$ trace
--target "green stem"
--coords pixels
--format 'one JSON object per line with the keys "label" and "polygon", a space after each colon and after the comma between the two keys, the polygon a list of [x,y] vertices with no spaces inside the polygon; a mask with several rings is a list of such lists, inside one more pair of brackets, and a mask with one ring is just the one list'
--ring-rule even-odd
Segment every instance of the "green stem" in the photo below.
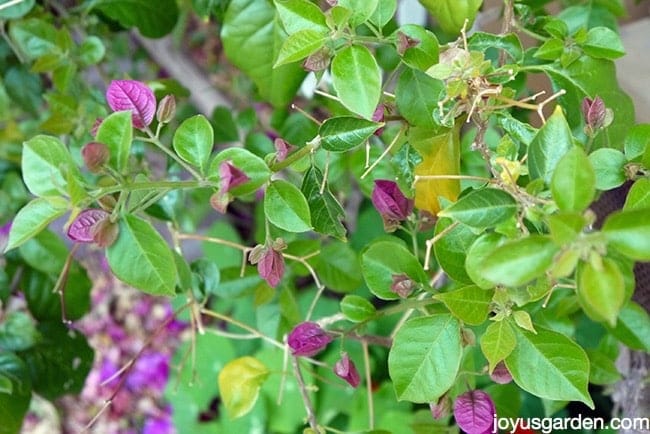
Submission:
{"label": "green stem", "polygon": [[199,173],[191,166],[184,161],[177,155],[164,145],[162,143],[149,127],[146,127],[145,131],[150,138],[142,137],[138,137],[138,139],[152,144],[154,145],[166,154],[189,172],[194,178],[198,180],[202,179],[201,173]]}
{"label": "green stem", "polygon": [[218,183],[205,180],[199,181],[149,181],[143,182],[125,183],[113,186],[102,188],[95,191],[90,194],[93,200],[95,200],[107,195],[126,190],[130,192],[138,190],[180,189],[189,189],[211,187],[218,187]]}
{"label": "green stem", "polygon": [[277,172],[289,166],[295,162],[299,160],[305,156],[311,153],[319,147],[319,143],[311,142],[294,152],[282,161],[277,162],[273,163],[270,167],[271,171]]}

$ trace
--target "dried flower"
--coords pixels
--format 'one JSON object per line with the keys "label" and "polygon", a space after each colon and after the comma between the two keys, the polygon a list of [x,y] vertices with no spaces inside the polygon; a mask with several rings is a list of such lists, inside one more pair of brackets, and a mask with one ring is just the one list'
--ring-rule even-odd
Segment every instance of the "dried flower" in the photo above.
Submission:
{"label": "dried flower", "polygon": [[132,114],[132,123],[135,128],[143,129],[150,124],[153,120],[156,108],[156,101],[152,90],[145,84],[141,82],[133,80],[114,80],[109,85],[106,92],[106,98],[109,106],[115,111],[119,111],[130,110]]}
{"label": "dried flower", "polygon": [[68,237],[74,241],[84,243],[90,243],[95,242],[94,235],[95,237],[95,228],[97,224],[108,218],[109,213],[100,209],[86,209],[79,214],[70,225],[67,232]]}
{"label": "dried flower", "polygon": [[331,56],[332,56],[331,52],[327,47],[323,47],[310,55],[303,61],[302,66],[306,71],[312,72],[316,72],[321,71],[327,68],[330,62]]}
{"label": "dried flower", "polygon": [[501,361],[496,365],[494,369],[490,375],[490,378],[495,382],[499,384],[506,384],[512,382],[512,376],[508,369],[503,361]]}
{"label": "dried flower", "polygon": [[398,295],[402,298],[407,298],[413,291],[416,287],[417,283],[408,276],[404,274],[392,274],[392,282],[390,290]]}
{"label": "dried flower", "polygon": [[332,337],[317,324],[312,322],[303,322],[296,326],[291,332],[288,337],[288,344],[294,356],[300,356],[311,357],[321,352],[332,341]]}
{"label": "dried flower", "polygon": [[93,236],[93,240],[97,245],[98,247],[103,248],[111,246],[117,238],[119,233],[119,225],[108,218],[104,218],[95,224],[92,229]]}
{"label": "dried flower", "polygon": [[350,384],[354,388],[358,387],[360,381],[360,377],[357,369],[353,361],[349,357],[348,352],[343,352],[341,355],[341,359],[336,362],[334,368],[334,372],[337,376],[341,378]]}
{"label": "dried flower", "polygon": [[96,118],[91,128],[90,134],[94,137],[97,135],[97,132],[104,119],[105,118],[99,117],[97,118]]}
{"label": "dried flower", "polygon": [[210,198],[210,203],[211,207],[220,213],[225,214],[227,210],[228,205],[231,199],[229,195],[226,192],[225,194],[219,191],[212,194]]}
{"label": "dried flower", "polygon": [[429,403],[432,416],[434,419],[438,420],[442,419],[446,417],[450,414],[452,405],[451,400],[447,393],[440,397],[436,403]]}
{"label": "dried flower", "polygon": [[172,120],[175,115],[176,109],[176,103],[175,99],[173,95],[166,95],[160,100],[156,114],[157,122],[164,123],[168,123]]}
{"label": "dried flower", "polygon": [[87,168],[93,173],[99,172],[104,165],[109,161],[110,156],[110,152],[108,148],[105,144],[96,142],[89,142],[81,150],[82,157]]}
{"label": "dried flower", "polygon": [[250,178],[242,171],[227,161],[225,161],[220,164],[219,168],[220,182],[220,191],[223,195],[228,192],[232,189],[250,180]]}
{"label": "dried flower", "polygon": [[274,146],[276,150],[276,155],[275,160],[279,162],[285,160],[289,153],[294,147],[281,138],[276,138],[274,141]]}
{"label": "dried flower", "polygon": [[257,264],[258,273],[270,286],[275,287],[278,285],[284,275],[285,267],[284,259],[280,251],[281,251],[282,247],[277,247],[278,244],[284,244],[276,242],[271,244],[261,245],[256,246],[249,254],[249,261],[252,264]]}
{"label": "dried flower", "polygon": [[454,416],[459,427],[468,434],[484,434],[492,431],[493,420],[496,413],[494,403],[488,394],[480,390],[471,390],[457,397],[454,406]]}
{"label": "dried flower", "polygon": [[413,200],[409,199],[404,196],[395,182],[388,180],[375,180],[375,187],[373,190],[371,198],[373,204],[382,217],[384,224],[385,231],[391,232],[395,230],[401,221],[406,220],[411,213],[413,208]]}
{"label": "dried flower", "polygon": [[420,40],[411,37],[400,31],[397,34],[397,50],[400,56],[404,55],[407,49],[417,46],[420,42]]}

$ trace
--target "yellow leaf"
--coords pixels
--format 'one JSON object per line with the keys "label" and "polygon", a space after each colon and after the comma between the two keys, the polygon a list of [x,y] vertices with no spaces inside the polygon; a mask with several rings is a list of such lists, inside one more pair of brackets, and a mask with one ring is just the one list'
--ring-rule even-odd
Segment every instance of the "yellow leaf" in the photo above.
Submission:
{"label": "yellow leaf", "polygon": [[[422,157],[422,162],[415,167],[415,175],[420,176],[443,175],[460,175],[460,127],[462,122],[458,120],[452,129],[436,130],[424,128],[411,128],[409,135],[409,141]],[[460,192],[460,181],[456,179],[435,179],[433,180],[419,180],[415,186],[415,205],[419,210],[427,211],[435,216],[440,210],[439,197],[444,197],[451,201],[456,201]]]}
{"label": "yellow leaf", "polygon": [[269,374],[269,372],[265,365],[258,360],[250,356],[246,356],[231,361],[225,365],[219,374],[218,379],[220,394],[229,416],[234,419],[243,416],[251,410],[257,400],[261,386]]}

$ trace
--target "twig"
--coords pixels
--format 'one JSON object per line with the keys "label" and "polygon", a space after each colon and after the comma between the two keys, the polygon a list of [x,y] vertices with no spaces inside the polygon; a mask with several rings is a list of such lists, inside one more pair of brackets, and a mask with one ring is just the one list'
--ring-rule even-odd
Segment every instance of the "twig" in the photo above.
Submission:
{"label": "twig", "polygon": [[425,242],[426,244],[424,271],[429,270],[431,252],[432,248],[435,243],[454,229],[459,225],[459,221],[455,221],[449,226],[433,237]]}
{"label": "twig", "polygon": [[365,376],[367,391],[368,412],[369,422],[369,430],[373,430],[375,424],[374,407],[374,403],[372,395],[372,382],[370,368],[370,361],[368,349],[368,344],[366,341],[362,341],[363,357],[364,360]]}
{"label": "twig", "polygon": [[296,379],[303,401],[307,415],[308,422],[312,430],[317,433],[321,432],[318,425],[312,403],[308,393],[300,367],[298,357],[294,356],[292,362]]}

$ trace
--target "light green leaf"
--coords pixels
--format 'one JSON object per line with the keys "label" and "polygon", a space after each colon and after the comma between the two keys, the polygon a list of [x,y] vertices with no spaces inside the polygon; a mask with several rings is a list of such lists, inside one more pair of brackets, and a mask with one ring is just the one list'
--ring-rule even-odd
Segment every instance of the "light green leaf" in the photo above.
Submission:
{"label": "light green leaf", "polygon": [[427,285],[427,277],[421,265],[415,256],[401,243],[390,241],[384,239],[376,242],[369,246],[362,254],[361,265],[363,276],[371,292],[379,298],[386,300],[393,300],[400,297],[390,289],[393,281],[393,275],[405,275],[415,282],[423,285]]}
{"label": "light green leaf", "polygon": [[551,191],[553,198],[560,209],[564,211],[582,211],[587,208],[592,201],[595,193],[596,175],[586,154],[582,148],[574,146],[560,159],[552,176],[551,181]]}
{"label": "light green leaf", "polygon": [[434,16],[444,32],[455,35],[459,33],[467,21],[467,29],[471,28],[483,0],[419,0],[422,5],[427,9],[430,14]]}
{"label": "light green leaf", "polygon": [[[469,248],[473,244],[477,237],[476,233],[468,226],[461,224],[452,229],[434,244],[434,254],[438,263],[448,276],[456,281],[461,282],[471,283],[471,280],[466,270],[465,261]],[[436,224],[435,229],[435,235],[439,235],[443,231],[447,229],[453,222],[450,218],[440,218]]]}
{"label": "light green leaf", "polygon": [[556,400],[581,401],[593,409],[594,405],[587,389],[589,374],[589,361],[583,349],[564,335],[560,333],[538,327],[537,335],[521,329],[515,329],[517,344],[514,350],[505,360],[506,365],[517,385],[528,392],[541,398]]}
{"label": "light green leaf", "polygon": [[271,223],[280,228],[290,232],[304,232],[312,229],[309,206],[306,199],[300,190],[292,184],[283,180],[275,180],[270,183],[266,190],[264,198],[264,211],[267,218]]}
{"label": "light green leaf", "polygon": [[213,148],[214,136],[213,128],[208,120],[202,115],[196,115],[185,120],[174,133],[172,144],[175,151],[184,161],[193,165],[199,168],[201,173],[205,174],[208,165],[208,161]]}
{"label": "light green leaf", "polygon": [[497,49],[505,51],[509,55],[511,60],[518,62],[522,61],[524,56],[522,44],[518,37],[515,33],[510,33],[503,35],[499,35],[491,33],[481,32],[474,32],[468,40],[468,49],[471,51],[485,51],[488,49]]}
{"label": "light green leaf", "polygon": [[309,205],[311,217],[311,221],[315,231],[326,235],[330,235],[344,241],[346,240],[346,229],[342,223],[345,213],[341,205],[327,187],[321,194],[320,190],[323,180],[323,175],[316,166],[312,166],[305,174],[301,189],[307,200]]}
{"label": "light green leaf", "polygon": [[327,33],[329,29],[327,26],[325,16],[321,10],[314,4],[306,0],[274,0],[275,6],[280,19],[286,32],[290,35],[302,30],[313,30],[323,34]]}
{"label": "light green leaf", "polygon": [[618,33],[609,28],[600,26],[589,29],[587,36],[586,42],[582,44],[582,48],[587,55],[597,58],[616,59],[626,54],[620,37]]}
{"label": "light green leaf", "polygon": [[363,284],[359,261],[356,251],[351,248],[348,243],[338,242],[333,242],[321,249],[319,259],[314,268],[325,286],[337,292],[348,293],[357,289]]}
{"label": "light green leaf", "polygon": [[625,155],[619,150],[607,148],[603,148],[597,150],[590,154],[588,158],[595,172],[596,178],[596,188],[600,190],[610,190],[623,184],[626,179],[624,167],[627,162]]}
{"label": "light green leaf", "polygon": [[67,204],[63,199],[57,198],[48,199],[40,198],[36,198],[31,201],[20,210],[14,218],[6,247],[5,252],[10,250],[19,246],[42,231],[53,221],[65,213],[67,209]]}
{"label": "light green leaf", "polygon": [[424,317],[412,318],[405,323],[396,334],[388,358],[388,367],[398,400],[405,400],[417,403],[428,403],[437,401],[456,381],[462,355],[460,324],[451,314],[440,314]]}
{"label": "light green leaf", "polygon": [[633,302],[628,302],[620,312],[616,327],[612,328],[605,325],[612,334],[621,342],[632,349],[641,351],[650,352],[650,317],[644,308]]}
{"label": "light green leaf", "polygon": [[[466,273],[473,283],[483,289],[489,289],[494,287],[493,283],[483,277],[482,272],[481,265],[493,252],[503,240],[504,236],[495,232],[489,232],[482,235],[478,238],[474,238],[474,241],[469,248],[461,258],[464,259],[464,268]],[[445,235],[436,245],[445,240]]]}
{"label": "light green leaf", "polygon": [[245,149],[237,147],[230,147],[218,153],[216,157],[212,160],[208,173],[208,178],[214,180],[219,180],[219,167],[222,162],[229,162],[248,176],[250,180],[229,190],[229,193],[238,196],[245,195],[254,192],[269,180],[271,173],[266,163],[259,157]]}
{"label": "light green leaf", "polygon": [[625,210],[650,209],[650,179],[646,178],[640,178],[634,182],[628,193],[623,209]]}
{"label": "light green leaf", "polygon": [[62,54],[61,50],[57,44],[57,29],[49,22],[36,18],[28,18],[28,19],[12,22],[9,31],[12,40],[22,53],[28,60],[33,60],[43,56],[49,55],[59,59]]}
{"label": "light green leaf", "polygon": [[650,124],[639,124],[634,126],[630,129],[625,137],[624,146],[624,152],[627,160],[631,161],[643,155],[650,152]]}
{"label": "light green leaf", "polygon": [[609,245],[625,255],[637,261],[650,261],[650,221],[647,209],[641,209],[630,211],[621,211],[611,214],[606,220],[603,226],[603,231],[608,241]]}
{"label": "light green leaf", "polygon": [[466,324],[475,325],[480,325],[486,320],[490,309],[490,304],[493,295],[493,291],[482,289],[476,286],[467,286],[460,289],[449,292],[436,294],[434,298],[441,300],[451,312],[455,316]]}
{"label": "light green leaf", "polygon": [[517,326],[523,329],[531,332],[536,334],[536,331],[533,325],[530,315],[527,311],[520,310],[512,312],[512,316]]}
{"label": "light green leaf", "polygon": [[111,114],[103,120],[98,129],[95,139],[97,142],[105,144],[108,148],[110,152],[110,156],[109,165],[120,172],[124,173],[128,167],[128,161],[133,138],[132,116],[130,111],[120,111]]}
{"label": "light green leaf", "polygon": [[528,155],[528,162],[531,179],[542,178],[548,186],[551,182],[551,178],[556,166],[565,153],[569,151],[573,145],[573,138],[569,127],[562,111],[562,108],[558,105],[553,114],[535,136],[530,145]]}
{"label": "light green leaf", "polygon": [[597,268],[590,262],[585,263],[579,268],[577,293],[580,303],[588,316],[596,321],[606,321],[612,327],[616,325],[618,315],[625,301],[625,284],[623,275],[619,268],[614,261],[608,258],[603,258],[601,268]]}
{"label": "light green leaf", "polygon": [[551,238],[559,245],[569,244],[576,240],[587,224],[585,218],[581,213],[575,212],[560,212],[547,217],[547,223],[550,230]]}
{"label": "light green leaf", "polygon": [[79,47],[79,58],[81,62],[85,65],[94,65],[100,62],[105,55],[106,49],[101,39],[95,36],[88,36],[82,43]]}
{"label": "light green leaf", "polygon": [[42,135],[37,135],[24,143],[22,154],[22,161],[23,179],[30,192],[37,196],[57,196],[66,191],[67,184],[66,180],[68,171],[72,171],[78,176],[78,171],[67,148],[60,140],[54,137]]}
{"label": "light green leaf", "polygon": [[[221,34],[221,38],[226,55],[231,62],[251,78],[258,88],[261,96],[275,106],[283,106],[292,100],[306,73],[298,64],[287,64],[273,69],[274,64],[286,35],[277,16],[283,17],[282,7],[298,3],[307,3],[294,1],[278,2],[278,15],[271,2],[255,0],[231,0],[224,18]],[[304,21],[296,21],[296,25],[305,25]],[[314,28],[307,25],[307,27],[296,28],[295,31],[305,28]],[[292,34],[295,29],[286,29]]]}
{"label": "light green leaf", "polygon": [[[35,0],[23,0],[23,1],[16,3],[12,6],[6,7],[0,11],[0,18],[5,20],[14,19],[20,18],[25,15],[33,8],[35,4]],[[6,0],[2,3],[8,3],[9,0]]]}
{"label": "light green leaf", "polygon": [[279,52],[278,57],[274,65],[275,68],[284,64],[295,62],[303,59],[323,47],[327,38],[317,31],[310,29],[303,29],[291,34],[284,42]]}
{"label": "light green leaf", "polygon": [[[430,31],[425,29],[421,26],[413,24],[407,24],[400,27],[394,34],[401,33],[414,40],[419,41],[415,46],[407,48],[402,55],[404,63],[414,69],[425,71],[430,67],[438,63],[439,57],[439,42],[435,35]],[[399,36],[393,36],[398,40]]]}
{"label": "light green leaf", "polygon": [[509,356],[516,346],[516,336],[514,330],[508,321],[498,321],[490,324],[486,329],[481,338],[480,342],[481,350],[486,357],[489,363],[489,372],[491,373],[499,362]]}
{"label": "light green leaf", "polygon": [[261,386],[269,375],[269,371],[263,363],[252,357],[248,356],[244,356],[227,363],[219,373],[218,380],[220,394],[230,418],[238,418],[243,416],[251,410],[257,400]]}
{"label": "light green leaf", "polygon": [[589,382],[598,385],[612,385],[621,380],[622,377],[616,366],[615,361],[602,351],[596,350],[586,350],[590,363],[590,375]]}
{"label": "light green leaf", "polygon": [[445,91],[445,86],[442,81],[433,78],[421,71],[408,68],[400,75],[395,93],[397,106],[403,117],[412,125],[433,128],[437,126],[433,118],[433,111],[438,109],[438,103]]}
{"label": "light green leaf", "polygon": [[169,247],[162,237],[149,222],[132,215],[127,215],[120,221],[118,238],[107,250],[106,254],[110,268],[117,278],[134,287],[152,295],[173,295],[177,279],[177,272],[174,259]]}
{"label": "light green leaf", "polygon": [[397,0],[379,0],[376,8],[370,17],[370,21],[378,27],[381,28],[385,26],[394,16],[397,8]]}
{"label": "light green leaf", "polygon": [[347,295],[340,301],[340,309],[343,314],[349,321],[356,322],[363,322],[372,318],[377,311],[371,302],[364,298],[356,295]]}
{"label": "light green leaf", "polygon": [[350,26],[354,28],[367,21],[373,14],[377,8],[379,1],[377,0],[339,0],[337,4],[352,11],[352,14],[350,18]]}
{"label": "light green leaf", "polygon": [[538,235],[532,235],[527,237],[507,242],[498,247],[480,266],[483,276],[494,283],[512,287],[522,285],[540,276],[551,266],[554,256],[559,249],[549,237]]}
{"label": "light green leaf", "polygon": [[381,71],[374,57],[365,46],[353,45],[343,49],[336,54],[332,62],[331,69],[333,85],[343,105],[351,111],[367,119],[371,118],[379,102],[381,94]]}
{"label": "light green leaf", "polygon": [[328,118],[321,126],[319,130],[319,134],[321,138],[321,146],[328,151],[337,152],[344,152],[362,144],[382,125],[365,119],[361,119],[349,116]]}
{"label": "light green leaf", "polygon": [[117,21],[123,26],[128,28],[136,26],[142,35],[151,38],[159,38],[171,32],[178,20],[179,10],[175,0],[163,0],[152,2],[145,0],[97,0],[92,3],[92,7],[98,9],[113,20]]}
{"label": "light green leaf", "polygon": [[509,194],[502,190],[493,188],[482,188],[484,189],[475,190],[462,197],[455,203],[440,212],[439,216],[451,218],[472,227],[482,228],[494,226],[506,220],[514,215],[517,211],[518,205],[514,198]]}

